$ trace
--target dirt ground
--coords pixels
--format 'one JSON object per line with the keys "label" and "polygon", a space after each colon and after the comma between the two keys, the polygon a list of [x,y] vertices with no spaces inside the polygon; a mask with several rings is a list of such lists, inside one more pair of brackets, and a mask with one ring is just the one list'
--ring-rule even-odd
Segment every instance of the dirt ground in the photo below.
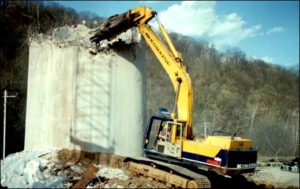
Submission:
{"label": "dirt ground", "polygon": [[299,173],[290,172],[281,170],[280,167],[258,167],[255,174],[249,174],[245,175],[248,180],[251,181],[255,182],[257,185],[261,185],[272,186],[275,188],[299,188]]}

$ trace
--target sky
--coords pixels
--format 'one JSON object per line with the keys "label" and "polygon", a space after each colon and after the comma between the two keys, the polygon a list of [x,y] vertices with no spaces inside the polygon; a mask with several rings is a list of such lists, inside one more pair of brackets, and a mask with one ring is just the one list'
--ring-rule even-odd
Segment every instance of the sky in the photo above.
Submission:
{"label": "sky", "polygon": [[130,9],[141,5],[149,7],[156,11],[160,20],[169,32],[174,32],[193,37],[196,39],[204,40],[213,45],[220,51],[224,51],[228,48],[237,48],[244,52],[248,57],[261,59],[269,63],[290,67],[295,65],[299,66],[299,1],[57,1],[60,5],[73,8],[78,11],[91,11],[102,17],[107,17],[125,12]]}

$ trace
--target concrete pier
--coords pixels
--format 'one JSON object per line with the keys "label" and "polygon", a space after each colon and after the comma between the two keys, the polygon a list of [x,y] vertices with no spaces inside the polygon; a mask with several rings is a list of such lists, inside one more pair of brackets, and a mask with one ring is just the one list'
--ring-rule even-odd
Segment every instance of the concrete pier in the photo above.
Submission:
{"label": "concrete pier", "polygon": [[123,33],[119,41],[124,41],[124,47],[94,55],[89,52],[93,46],[88,40],[92,34],[91,30],[79,24],[76,28],[60,28],[51,36],[44,36],[31,39],[29,54],[29,67],[26,117],[25,150],[31,150],[52,147],[59,147],[74,148],[89,152],[99,152],[112,153],[120,155],[142,155],[142,139],[146,121],[146,81],[145,76],[146,68],[144,51],[138,44],[139,36],[135,33]]}

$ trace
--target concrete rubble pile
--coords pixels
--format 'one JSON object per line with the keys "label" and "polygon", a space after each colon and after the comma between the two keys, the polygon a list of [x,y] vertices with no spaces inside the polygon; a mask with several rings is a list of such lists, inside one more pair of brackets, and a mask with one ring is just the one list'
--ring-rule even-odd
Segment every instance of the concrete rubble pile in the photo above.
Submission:
{"label": "concrete rubble pile", "polygon": [[1,185],[10,188],[31,188],[36,186],[39,187],[43,186],[46,187],[59,187],[57,188],[64,187],[62,183],[64,179],[60,176],[55,176],[50,174],[49,169],[53,167],[53,162],[40,158],[43,155],[48,153],[53,150],[49,150],[45,151],[31,151],[33,152],[25,151],[21,152],[10,155],[3,160],[1,160]]}
{"label": "concrete rubble pile", "polygon": [[[91,159],[85,158],[75,161],[76,158],[66,155],[62,158],[61,152],[72,154],[71,150],[63,149],[48,149],[50,150],[36,151],[25,151],[9,155],[3,160],[1,160],[1,186],[11,188],[70,188],[83,177],[84,172],[86,171],[88,166],[92,161]],[[101,163],[95,164],[99,169],[99,170],[94,177],[86,187],[87,188],[118,188],[155,187],[164,187],[164,185],[149,178],[145,178],[141,176],[137,176],[128,171],[125,166],[116,165]]]}

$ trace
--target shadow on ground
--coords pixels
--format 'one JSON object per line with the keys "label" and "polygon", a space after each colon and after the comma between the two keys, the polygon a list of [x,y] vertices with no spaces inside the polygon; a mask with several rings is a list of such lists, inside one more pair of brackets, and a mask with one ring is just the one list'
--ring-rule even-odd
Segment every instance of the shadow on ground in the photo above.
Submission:
{"label": "shadow on ground", "polygon": [[232,178],[228,178],[223,176],[217,175],[214,173],[209,173],[207,175],[211,183],[211,185],[212,189],[230,188],[231,189],[271,189],[275,188],[274,186],[270,185],[260,184],[258,185],[254,182],[253,181],[249,181],[242,175],[233,176]]}

